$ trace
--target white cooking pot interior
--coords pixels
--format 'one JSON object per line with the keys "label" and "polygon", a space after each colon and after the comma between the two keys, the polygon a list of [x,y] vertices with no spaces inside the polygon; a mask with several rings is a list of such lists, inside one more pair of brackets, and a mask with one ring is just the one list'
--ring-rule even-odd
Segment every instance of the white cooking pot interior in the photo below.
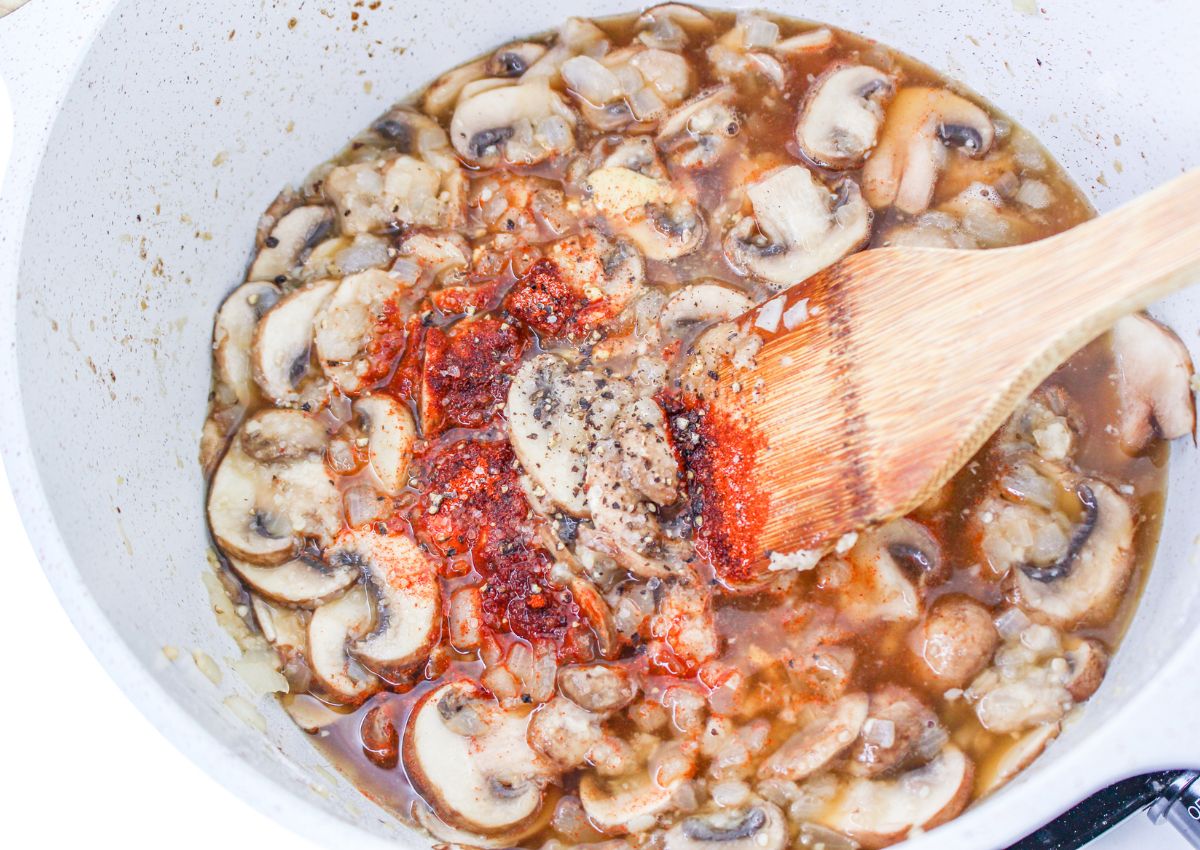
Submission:
{"label": "white cooking pot interior", "polygon": [[[187,655],[201,649],[222,664],[238,651],[212,617],[202,577],[208,547],[196,450],[208,390],[211,319],[220,299],[243,275],[256,218],[284,184],[297,181],[396,98],[419,87],[438,72],[504,40],[550,28],[568,14],[610,14],[628,9],[624,2],[528,0],[517,5],[459,1],[389,3],[351,19],[349,4],[260,3],[166,4],[152,0],[125,0],[97,19],[97,34],[63,50],[82,58],[41,151],[24,153],[9,178],[3,210],[29,214],[4,226],[0,269],[16,269],[16,293],[6,293],[3,332],[17,355],[4,369],[10,399],[20,398],[24,414],[5,416],[5,458],[31,534],[78,625],[136,700],[176,741],[241,793],[327,843],[375,843],[355,828],[395,841],[422,844],[335,775],[271,700],[256,701],[269,729],[265,736],[228,708],[227,697],[250,694],[228,670],[218,687],[200,674]],[[1036,133],[1103,210],[1196,165],[1200,115],[1193,107],[1200,75],[1192,50],[1197,14],[1186,0],[1132,10],[1125,4],[1054,3],[1043,13],[1023,14],[1024,3],[986,3],[947,13],[936,2],[762,3],[848,27],[918,56],[982,93]],[[1200,498],[1200,456],[1183,440],[1174,449],[1164,535],[1145,599],[1102,690],[1034,770],[951,825],[911,842],[913,847],[995,846],[1035,827],[1103,781],[1142,769],[1200,760],[1200,743],[1164,704],[1198,690],[1181,669],[1200,644],[1194,625],[1200,610],[1193,541]],[[1199,291],[1155,307],[1198,354]],[[69,15],[69,3],[39,0],[18,15]],[[22,91],[14,91],[19,133],[41,131],[20,126]],[[0,62],[11,81],[33,73]],[[175,664],[165,660],[164,645],[184,652]]]}

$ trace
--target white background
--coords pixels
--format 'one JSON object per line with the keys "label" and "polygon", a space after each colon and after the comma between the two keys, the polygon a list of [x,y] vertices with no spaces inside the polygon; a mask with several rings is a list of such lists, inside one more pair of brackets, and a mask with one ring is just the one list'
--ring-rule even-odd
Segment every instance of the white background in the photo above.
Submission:
{"label": "white background", "polygon": [[[0,725],[4,740],[0,765],[0,846],[11,848],[54,848],[114,843],[130,850],[171,846],[172,850],[270,848],[286,843],[289,850],[315,850],[317,846],[258,813],[248,801],[239,800],[185,758],[138,713],[98,664],[69,621],[42,574],[20,523],[3,473],[0,468],[0,538],[5,544],[3,600],[0,617],[0,664],[4,685],[0,693]],[[1154,828],[1139,814],[1094,844],[1088,850],[1186,850],[1187,845],[1167,828]],[[0,178],[12,137],[5,108],[0,110]],[[1,13],[10,0],[0,0]]]}

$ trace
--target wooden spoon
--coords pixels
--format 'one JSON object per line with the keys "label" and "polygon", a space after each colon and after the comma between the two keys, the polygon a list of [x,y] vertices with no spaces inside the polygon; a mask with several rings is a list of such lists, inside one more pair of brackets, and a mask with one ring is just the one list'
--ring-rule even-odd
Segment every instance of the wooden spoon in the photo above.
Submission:
{"label": "wooden spoon", "polygon": [[1195,170],[1107,215],[1036,243],[987,251],[887,248],[856,253],[751,311],[741,323],[764,340],[751,370],[724,364],[709,412],[709,479],[728,503],[697,537],[733,575],[750,576],[772,555],[799,551],[814,558],[849,532],[902,515],[924,502],[972,456],[1030,392],[1061,363],[1123,316],[1200,279],[1200,170]]}

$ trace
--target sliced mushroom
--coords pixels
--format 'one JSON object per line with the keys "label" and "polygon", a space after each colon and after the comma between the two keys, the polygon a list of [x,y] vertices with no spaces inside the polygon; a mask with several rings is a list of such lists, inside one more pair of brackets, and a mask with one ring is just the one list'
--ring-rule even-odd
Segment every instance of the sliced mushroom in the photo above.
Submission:
{"label": "sliced mushroom", "polygon": [[356,586],[337,600],[324,604],[314,612],[308,626],[308,662],[319,688],[332,699],[344,704],[358,704],[379,688],[379,680],[371,673],[358,665],[348,651],[349,642],[365,635],[370,628],[372,620],[371,606],[366,591]]}
{"label": "sliced mushroom", "polygon": [[353,404],[353,413],[357,418],[366,438],[370,467],[386,493],[395,496],[408,484],[408,468],[412,457],[416,431],[412,416],[408,408],[391,396],[381,395],[372,395],[359,398]]}
{"label": "sliced mushroom", "polygon": [[430,808],[426,805],[418,803],[414,808],[418,823],[435,838],[452,848],[480,848],[480,850],[506,850],[518,846],[518,842],[544,828],[547,819],[544,815],[533,819],[526,824],[512,830],[487,835],[483,835],[454,827],[446,823]]}
{"label": "sliced mushroom", "polygon": [[[276,565],[291,560],[299,551],[305,539],[311,538],[324,547],[341,525],[340,494],[329,476],[319,455],[290,456],[287,451],[277,450],[273,453],[281,462],[270,463],[257,460],[245,450],[244,435],[252,432],[251,444],[262,437],[256,426],[262,418],[277,422],[281,415],[306,416],[298,411],[266,411],[249,420],[220,463],[210,483],[207,511],[211,530],[223,550],[231,556],[259,565]],[[257,445],[257,451],[265,454],[269,450]]]}
{"label": "sliced mushroom", "polygon": [[327,561],[335,567],[359,567],[374,593],[376,614],[374,629],[353,646],[353,653],[376,669],[399,670],[409,668],[425,659],[440,634],[441,594],[435,566],[422,549],[410,537],[400,534],[380,534],[371,525],[342,532],[326,554]]}
{"label": "sliced mushroom", "polygon": [[594,663],[568,666],[560,669],[557,676],[558,687],[563,696],[590,712],[605,714],[620,710],[629,704],[637,694],[637,686],[622,667]]}
{"label": "sliced mushroom", "polygon": [[596,542],[629,569],[642,576],[666,576],[681,569],[672,556],[676,549],[662,534],[657,507],[673,503],[678,495],[679,467],[661,408],[653,400],[644,398],[636,401],[614,422],[612,436],[591,446],[586,468],[586,501],[596,532]]}
{"label": "sliced mushroom", "polygon": [[946,822],[960,813],[970,799],[974,772],[972,762],[955,746],[947,746],[939,756],[927,765],[889,780],[858,779],[851,781],[827,812],[820,819],[822,823],[852,838],[868,850],[885,847],[903,839],[916,829],[927,830]]}
{"label": "sliced mushroom", "polygon": [[369,347],[375,331],[388,304],[393,304],[399,293],[409,285],[407,280],[379,269],[371,269],[343,279],[316,315],[314,340],[318,359],[325,374],[345,393],[356,393],[362,389],[364,377],[369,368]]}
{"label": "sliced mushroom", "polygon": [[742,218],[728,233],[725,243],[726,256],[735,267],[765,280],[777,290],[800,282],[862,246],[869,237],[872,213],[861,197],[857,184],[848,178],[841,181],[832,193],[815,179],[804,166],[788,166],[775,171],[747,188],[755,215]]}
{"label": "sliced mushroom", "polygon": [[945,689],[962,688],[988,665],[999,643],[999,637],[990,613],[983,605],[967,596],[952,594],[938,599],[930,608],[917,637],[917,654],[938,686]]}
{"label": "sliced mushroom", "polygon": [[665,834],[663,844],[665,850],[782,850],[789,843],[787,821],[776,805],[763,801],[758,801],[741,808],[727,808],[685,818]]}
{"label": "sliced mushroom", "polygon": [[[579,788],[580,801],[593,825],[606,833],[617,834],[646,831],[653,826],[655,816],[671,808],[674,792],[694,771],[694,750],[674,740],[656,745],[650,754],[647,767],[608,778],[589,772],[582,777]],[[680,762],[669,771],[655,770],[655,765],[676,761]],[[646,735],[642,740],[651,745],[658,739]]]}
{"label": "sliced mushroom", "polygon": [[683,104],[663,120],[656,135],[657,144],[677,167],[689,170],[711,168],[734,149],[734,140],[740,132],[741,123],[733,103],[737,91],[731,86],[722,86],[701,93]]}
{"label": "sliced mushroom", "polygon": [[525,83],[491,88],[462,98],[456,107],[450,126],[450,134],[454,147],[465,160],[479,165],[490,166],[502,161],[530,165],[552,156],[570,152],[574,147],[575,116],[554,90],[540,83]]}
{"label": "sliced mushroom", "polygon": [[277,409],[268,408],[260,411],[245,423],[240,433],[240,446],[245,453],[260,463],[282,463],[320,456],[325,450],[328,443],[328,435],[323,425],[314,418],[303,412],[285,408]]}
{"label": "sliced mushroom", "polygon": [[690,284],[674,292],[663,307],[659,319],[660,327],[668,337],[681,337],[690,332],[698,326],[713,322],[727,321],[736,318],[753,307],[754,303],[750,297],[727,286],[715,283]]}
{"label": "sliced mushroom", "polygon": [[877,530],[861,533],[846,557],[850,567],[849,581],[839,588],[840,608],[843,614],[855,623],[914,621],[920,616],[919,601],[915,584],[905,573],[915,565],[920,569],[940,563],[936,542],[917,546],[907,541],[918,535],[906,533],[913,526],[924,531],[918,524],[903,518],[893,522],[901,524],[902,534],[885,526]]}
{"label": "sliced mushroom", "polygon": [[1091,479],[1077,484],[1076,491],[1084,512],[1083,521],[1075,527],[1065,555],[1048,567],[1021,565],[1010,573],[1011,594],[1021,607],[1040,613],[1051,622],[1064,628],[1092,625],[1105,622],[1117,605],[1132,575],[1134,560],[1133,541],[1135,518],[1130,504],[1111,487],[1097,480]]}
{"label": "sliced mushroom", "polygon": [[936,714],[911,690],[894,684],[886,684],[871,693],[868,714],[860,734],[849,754],[849,772],[855,775],[876,778],[920,766],[936,756],[948,738],[948,733],[941,725]]}
{"label": "sliced mushroom", "polygon": [[[632,400],[628,387],[620,382],[607,380],[587,370],[572,371],[561,357],[547,353],[525,361],[510,385],[505,412],[509,425],[509,438],[526,473],[545,490],[549,500],[575,517],[590,515],[585,492],[585,479],[589,456],[597,441],[608,436],[622,404]],[[601,392],[607,392],[610,398],[601,397]]]}
{"label": "sliced mushroom", "polygon": [[456,105],[465,86],[488,76],[486,68],[488,59],[480,59],[454,69],[440,76],[426,91],[422,104],[423,111],[429,115],[440,118],[450,114]]}
{"label": "sliced mushroom", "polygon": [[325,206],[312,205],[295,208],[280,219],[271,230],[247,274],[248,281],[270,281],[278,283],[291,276],[294,269],[303,263],[305,252],[312,248],[331,229],[334,218],[332,211]]}
{"label": "sliced mushroom", "polygon": [[285,406],[299,406],[312,403],[323,395],[326,388],[323,374],[312,362],[311,356],[315,318],[322,306],[338,284],[336,280],[323,280],[294,291],[282,299],[261,318],[254,335],[251,361],[255,379],[264,395],[276,403]]}
{"label": "sliced mushroom", "polygon": [[1039,757],[1060,732],[1060,724],[1055,722],[1038,725],[1010,743],[998,759],[990,760],[988,765],[980,771],[981,775],[978,784],[981,796],[990,794],[1004,786]]}
{"label": "sliced mushroom", "polygon": [[458,680],[439,685],[420,699],[414,707],[404,733],[403,760],[412,785],[447,825],[487,836],[516,831],[535,820],[542,807],[542,784],[551,774],[544,762],[528,745],[525,737],[531,716],[528,712],[503,710],[490,693],[472,680]]}
{"label": "sliced mushroom", "polygon": [[546,53],[547,49],[544,44],[533,42],[516,42],[497,49],[487,60],[484,70],[487,76],[498,78],[510,78],[522,76],[539,59]]}
{"label": "sliced mushroom", "polygon": [[592,203],[608,220],[613,229],[631,239],[648,258],[661,261],[675,259],[696,250],[702,243],[707,232],[707,226],[699,209],[692,201],[681,195],[669,181],[655,178],[626,167],[605,167],[592,172],[588,177],[587,185]]}
{"label": "sliced mushroom", "polygon": [[1141,452],[1156,434],[1167,440],[1195,432],[1195,401],[1190,384],[1194,369],[1188,350],[1173,332],[1144,314],[1134,314],[1119,320],[1111,331],[1111,342],[1115,360],[1120,414],[1118,425],[1122,447],[1132,453]]}
{"label": "sliced mushroom", "polygon": [[234,572],[256,592],[270,599],[291,605],[314,607],[343,591],[358,579],[360,573],[356,567],[344,565],[328,568],[322,564],[298,558],[276,566],[264,567],[230,557],[229,562]]}
{"label": "sliced mushroom", "polygon": [[825,709],[819,710],[805,726],[791,736],[763,762],[758,771],[759,777],[764,779],[777,778],[799,781],[808,777],[822,769],[847,750],[856,740],[868,715],[870,701],[866,694],[853,693],[842,697]]}
{"label": "sliced mushroom", "polygon": [[867,65],[837,65],[825,71],[811,86],[802,105],[796,128],[796,141],[804,155],[816,164],[825,167],[843,169],[858,167],[875,145],[884,116],[884,105],[894,92],[893,82],[886,73]]}
{"label": "sliced mushroom", "polygon": [[256,329],[262,316],[277,303],[281,296],[279,288],[273,283],[257,281],[243,284],[228,296],[218,312],[214,328],[213,347],[218,380],[233,389],[239,404],[246,406],[252,401],[256,393],[251,363],[251,350]]}
{"label": "sliced mushroom", "polygon": [[936,183],[947,162],[949,148],[955,148],[972,157],[981,157],[990,150],[994,137],[994,126],[985,111],[963,98],[944,89],[918,87],[901,89],[888,110],[879,142],[863,169],[863,191],[869,204],[876,209],[894,206],[901,211],[913,215],[923,212],[931,203]]}

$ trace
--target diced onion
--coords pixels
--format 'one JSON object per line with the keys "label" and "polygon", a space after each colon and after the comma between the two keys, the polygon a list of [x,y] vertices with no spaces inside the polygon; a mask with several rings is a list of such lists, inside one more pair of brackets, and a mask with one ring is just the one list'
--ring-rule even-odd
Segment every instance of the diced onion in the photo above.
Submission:
{"label": "diced onion", "polygon": [[621,84],[616,75],[598,61],[586,56],[575,56],[563,64],[561,74],[565,82],[573,92],[596,106],[601,106],[621,97]]}
{"label": "diced onion", "polygon": [[757,16],[747,16],[742,19],[743,33],[743,45],[747,50],[761,47],[772,47],[779,39],[779,27],[776,23]]}
{"label": "diced onion", "polygon": [[1002,638],[1009,639],[1017,635],[1032,623],[1021,609],[1013,607],[1007,609],[996,618],[995,625],[998,632]]}

